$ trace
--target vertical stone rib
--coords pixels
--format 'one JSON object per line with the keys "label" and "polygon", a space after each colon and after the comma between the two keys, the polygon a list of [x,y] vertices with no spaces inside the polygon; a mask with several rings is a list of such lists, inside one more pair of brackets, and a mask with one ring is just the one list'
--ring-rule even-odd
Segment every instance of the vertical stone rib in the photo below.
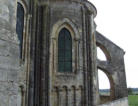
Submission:
{"label": "vertical stone rib", "polygon": [[39,19],[39,24],[41,24],[37,26],[39,26],[39,34],[38,34],[40,38],[39,37],[39,42],[40,56],[40,61],[39,65],[40,63],[40,68],[38,69],[41,69],[36,71],[40,71],[40,80],[39,81],[40,85],[40,89],[39,87],[40,92],[39,95],[40,97],[39,100],[40,98],[39,102],[40,106],[45,106],[45,79],[44,81],[45,77],[45,71],[43,67],[45,65],[44,62],[43,58],[44,56],[43,51],[44,53],[44,47],[43,49],[44,43],[44,39],[43,41],[44,35],[43,31],[44,29],[43,28],[44,24],[43,26],[44,19],[42,18],[44,18],[43,14],[44,16],[43,8],[41,5],[39,8],[39,15],[38,13]]}
{"label": "vertical stone rib", "polygon": [[41,43],[41,52],[42,50],[41,57],[41,81],[40,79],[41,83],[41,89],[40,87],[41,91],[41,96],[40,94],[41,98],[41,104],[40,102],[41,106],[46,106],[46,97],[45,93],[46,91],[46,87],[45,89],[47,82],[46,84],[45,77],[46,79],[46,75],[45,64],[46,66],[45,59],[46,55],[45,54],[45,48],[47,45],[45,43],[45,35],[46,37],[45,30],[45,23],[44,25],[45,21],[47,21],[45,18],[45,7],[41,6],[40,9],[40,11],[39,11],[41,15],[40,14],[41,20],[41,35],[39,36],[42,36]]}
{"label": "vertical stone rib", "polygon": [[88,26],[88,33],[89,31],[88,36],[88,55],[89,59],[88,57],[89,61],[88,59],[89,64],[88,68],[89,66],[89,78],[88,76],[89,80],[88,78],[89,82],[89,85],[88,83],[89,87],[89,106],[95,106],[93,103],[93,97],[94,99],[93,95],[94,91],[93,93],[93,71],[96,71],[94,70],[93,69],[93,56],[92,58],[93,54],[92,52],[93,48],[92,50],[93,44],[93,40],[91,36],[92,36],[92,28],[91,21],[94,21],[92,20],[91,19],[91,14],[88,15],[88,21],[87,19],[88,24],[87,22]]}
{"label": "vertical stone rib", "polygon": [[72,100],[73,96],[72,88],[71,87],[68,91],[68,106],[73,106],[72,104],[73,102],[73,98]]}
{"label": "vertical stone rib", "polygon": [[45,10],[44,15],[45,13],[44,17],[45,15],[44,20],[47,21],[43,24],[45,25],[44,28],[44,32],[45,30],[44,35],[44,45],[43,43],[44,49],[43,48],[44,54],[44,58],[43,56],[44,60],[42,61],[44,61],[43,68],[44,66],[43,71],[45,71],[45,79],[44,77],[45,91],[44,93],[45,97],[45,105],[43,106],[49,106],[49,57],[50,53],[49,52],[50,46],[49,42],[50,44],[50,7],[46,6],[45,5]]}
{"label": "vertical stone rib", "polygon": [[62,89],[61,94],[61,102],[60,106],[68,106],[68,89],[65,85]]}
{"label": "vertical stone rib", "polygon": [[[49,19],[50,12],[49,7],[47,8],[45,8],[41,6],[35,6],[35,10],[34,8],[35,13],[33,12],[32,12],[35,16],[32,21],[33,22],[34,20],[34,23],[32,27],[36,29],[33,29],[32,32],[32,39],[36,39],[31,41],[34,41],[30,44],[32,45],[31,52],[33,57],[30,59],[32,59],[31,64],[32,72],[30,72],[30,84],[29,92],[30,90],[29,98],[30,96],[31,101],[27,100],[29,101],[29,106],[49,106],[49,100],[48,102],[49,94],[48,96],[49,88],[48,86],[49,82],[48,74],[49,68],[49,38],[50,22],[49,24],[50,18]],[[33,85],[32,87],[30,86],[32,83]],[[34,93],[33,91],[34,89]]]}
{"label": "vertical stone rib", "polygon": [[84,15],[88,18],[85,18],[85,24],[86,30],[85,28],[86,32],[85,38],[86,40],[85,41],[86,45],[85,46],[86,50],[85,54],[86,58],[85,65],[86,63],[86,73],[85,71],[87,78],[86,76],[86,81],[84,82],[87,82],[86,88],[87,87],[86,91],[87,95],[86,94],[87,100],[86,98],[87,102],[87,105],[90,106],[91,106],[91,101],[92,103],[91,98],[92,97],[91,94],[92,96],[91,91],[91,86],[92,88],[91,83],[91,63],[90,65],[91,61],[91,57],[90,53],[91,55],[90,50],[90,31],[89,27],[90,29],[89,24],[89,17],[88,12]]}
{"label": "vertical stone rib", "polygon": [[88,88],[87,75],[87,69],[86,56],[86,21],[85,14],[86,16],[85,11],[85,9],[86,8],[82,7],[82,16],[83,22],[82,23],[83,33],[82,37],[83,43],[83,51],[82,49],[83,53],[83,68],[84,82],[84,102],[85,106],[88,106]]}
{"label": "vertical stone rib", "polygon": [[84,104],[84,100],[83,87],[81,85],[80,87],[81,99],[81,105],[79,106],[86,106]]}
{"label": "vertical stone rib", "polygon": [[63,87],[61,93],[61,102],[60,106],[66,106],[66,91],[65,87]]}
{"label": "vertical stone rib", "polygon": [[72,86],[73,98],[72,97],[73,101],[72,106],[76,106],[76,87],[74,86]]}
{"label": "vertical stone rib", "polygon": [[59,100],[59,91],[58,87],[55,87],[53,93],[54,93],[53,96],[54,94],[53,100],[54,98],[53,103],[54,101],[53,106],[59,106],[59,102],[58,104]]}
{"label": "vertical stone rib", "polygon": [[31,55],[30,59],[31,57],[30,62],[30,67],[29,82],[29,95],[28,102],[28,106],[34,106],[34,98],[35,94],[34,91],[35,93],[34,87],[35,83],[34,81],[35,77],[34,74],[34,69],[35,63],[34,65],[35,55],[35,35],[34,37],[35,33],[36,21],[35,20],[36,16],[35,11],[36,13],[36,9],[33,10],[34,6],[35,8],[34,1],[30,0],[30,4],[29,13],[33,16],[30,20],[30,24],[31,24],[29,29],[30,29],[31,36],[30,53],[31,54],[30,57]]}
{"label": "vertical stone rib", "polygon": [[81,103],[82,99],[81,101],[82,96],[81,98],[82,95],[81,94],[81,89],[79,88],[77,88],[76,91],[76,106],[81,106],[82,105]]}
{"label": "vertical stone rib", "polygon": [[91,67],[90,72],[91,70],[91,80],[90,84],[91,88],[90,87],[91,91],[91,102],[92,100],[91,105],[96,106],[98,103],[98,98],[99,100],[98,95],[98,78],[97,67],[96,60],[97,62],[96,53],[96,44],[95,33],[94,22],[94,18],[92,17],[94,17],[92,13],[91,15],[90,13],[89,18],[90,28],[89,26],[90,32],[89,30],[90,34],[90,40],[91,38],[90,43],[90,51],[91,55],[90,53],[91,60],[90,61]]}
{"label": "vertical stone rib", "polygon": [[42,38],[41,31],[41,20],[42,22],[41,17],[42,13],[41,15],[40,10],[41,10],[40,7],[37,7],[37,17],[36,21],[37,19],[36,28],[35,30],[37,31],[36,36],[36,52],[35,50],[36,54],[36,55],[35,59],[36,57],[35,65],[35,95],[36,93],[35,99],[35,103],[36,101],[35,105],[38,106],[36,105],[40,106],[41,102],[42,103],[41,99],[42,97],[38,95],[41,95],[41,88],[40,90],[41,86],[41,71],[42,73],[41,66],[41,54],[42,50],[41,52],[42,46],[41,47],[42,40],[41,36]]}
{"label": "vertical stone rib", "polygon": [[39,91],[37,87],[36,88],[36,84],[39,88],[39,81],[38,83],[39,79],[39,78],[40,77],[35,75],[40,74],[35,70],[38,70],[39,67],[37,67],[37,61],[39,61],[39,52],[38,47],[39,49],[38,44],[39,43],[38,40],[39,39],[37,35],[38,33],[38,27],[36,26],[38,23],[37,24],[38,20],[37,14],[38,12],[38,8],[36,4],[36,2],[34,2],[34,8],[35,8],[32,14],[34,15],[33,22],[32,38],[34,38],[34,44],[33,45],[34,49],[33,47],[34,51],[33,50],[34,54],[34,62],[33,60],[34,64],[33,68],[34,66],[33,72],[34,70],[34,98],[33,96],[34,100],[33,103],[34,101],[34,106],[37,106],[39,103],[39,97],[37,96],[39,93]]}

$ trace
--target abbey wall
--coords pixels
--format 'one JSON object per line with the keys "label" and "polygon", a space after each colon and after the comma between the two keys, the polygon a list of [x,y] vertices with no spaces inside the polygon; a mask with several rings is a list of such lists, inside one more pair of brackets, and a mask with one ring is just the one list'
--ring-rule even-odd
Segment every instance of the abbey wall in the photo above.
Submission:
{"label": "abbey wall", "polygon": [[0,64],[0,106],[14,106],[19,105],[17,102],[19,98],[19,94],[18,79],[18,75],[20,71],[19,62],[19,52],[18,39],[16,33],[16,0],[1,0],[0,3],[0,61],[1,59]]}
{"label": "abbey wall", "polygon": [[16,31],[16,20],[17,4],[17,0],[0,0],[0,106],[23,106],[24,99],[24,95],[26,82],[26,75],[25,70],[26,70],[25,66],[25,62],[24,62],[20,59],[20,55],[19,42]]}
{"label": "abbey wall", "polygon": [[[0,106],[95,106],[103,104],[102,99],[100,96],[99,91],[97,69],[101,69],[108,76],[110,83],[111,88],[110,91],[110,95],[105,103],[120,99],[121,98],[127,97],[126,79],[125,75],[124,58],[124,51],[112,42],[96,31],[96,25],[94,19],[97,13],[96,9],[93,4],[92,4],[87,1],[81,1],[77,0],[73,1],[49,0],[51,1],[43,0],[0,0]],[[59,73],[57,69],[58,46],[58,33],[64,28],[68,29],[71,35],[72,39],[72,73]],[[17,31],[18,26],[17,25],[18,18],[17,17],[18,3],[24,11],[23,14],[23,21],[22,38],[19,37]],[[102,61],[97,59],[96,46],[101,48],[106,55],[107,61]],[[124,103],[128,104],[127,103],[127,98],[112,103],[120,103],[120,106]],[[102,106],[113,106],[109,103]]]}

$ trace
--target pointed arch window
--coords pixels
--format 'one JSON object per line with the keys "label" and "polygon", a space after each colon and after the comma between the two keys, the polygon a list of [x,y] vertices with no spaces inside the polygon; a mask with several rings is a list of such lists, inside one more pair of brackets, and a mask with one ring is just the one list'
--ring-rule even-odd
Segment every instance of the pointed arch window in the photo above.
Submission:
{"label": "pointed arch window", "polygon": [[64,28],[59,32],[58,41],[58,72],[72,72],[72,38],[70,33],[68,29]]}
{"label": "pointed arch window", "polygon": [[22,58],[22,52],[23,40],[23,36],[24,22],[24,10],[23,6],[19,3],[17,5],[17,17],[16,28],[16,32],[18,36],[19,41],[20,45],[19,43],[20,49],[20,58]]}

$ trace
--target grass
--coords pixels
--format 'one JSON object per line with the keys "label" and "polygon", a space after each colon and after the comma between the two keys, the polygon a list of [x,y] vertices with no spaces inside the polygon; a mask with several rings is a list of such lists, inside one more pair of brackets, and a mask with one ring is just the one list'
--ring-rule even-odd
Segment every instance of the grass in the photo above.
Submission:
{"label": "grass", "polygon": [[138,95],[129,95],[128,98],[129,102],[129,106],[138,106]]}

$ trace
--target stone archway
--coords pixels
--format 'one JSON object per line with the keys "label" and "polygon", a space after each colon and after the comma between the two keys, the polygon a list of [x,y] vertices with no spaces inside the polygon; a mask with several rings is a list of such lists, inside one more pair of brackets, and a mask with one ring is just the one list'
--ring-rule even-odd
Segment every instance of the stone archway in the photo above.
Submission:
{"label": "stone archway", "polygon": [[[114,96],[114,93],[115,93],[115,87],[114,87],[114,82],[112,76],[104,70],[103,69],[97,68],[99,74],[99,71],[102,71],[106,76],[109,82],[109,94],[105,94],[104,95],[99,93],[99,96],[100,96],[100,104],[102,104],[114,100],[115,96]],[[98,80],[100,79],[98,78]],[[107,82],[105,82],[106,84]],[[101,89],[99,88],[99,90]],[[100,76],[99,76],[100,77]],[[107,81],[107,80],[106,80]]]}
{"label": "stone archway", "polygon": [[97,67],[104,71],[107,75],[110,80],[111,88],[111,99],[114,100],[119,99],[125,97],[127,97],[127,92],[126,79],[125,72],[124,59],[124,55],[125,53],[123,49],[122,49],[118,46],[108,39],[106,38],[98,32],[96,32],[96,43],[99,48],[101,48],[101,49],[105,55],[106,59],[106,61],[102,61],[98,59],[97,60]]}
{"label": "stone archway", "polygon": [[97,42],[96,43],[97,47],[99,47],[102,51],[104,54],[106,58],[106,61],[111,61],[111,57],[109,52],[108,51],[106,47],[105,47],[101,44]]}
{"label": "stone archway", "polygon": [[103,104],[103,103],[111,101],[115,99],[115,85],[114,80],[112,76],[112,70],[109,70],[105,67],[108,67],[108,65],[111,61],[111,55],[107,48],[105,46],[98,42],[96,42],[97,47],[99,50],[98,49],[97,53],[97,57],[101,57],[99,56],[98,55],[101,55],[101,53],[99,54],[99,52],[103,52],[102,53],[103,57],[104,55],[104,60],[103,58],[101,59],[102,58],[97,58],[97,68],[98,72],[99,70],[103,72],[105,74],[109,81],[110,89],[110,95],[106,96],[100,96],[100,103]]}

